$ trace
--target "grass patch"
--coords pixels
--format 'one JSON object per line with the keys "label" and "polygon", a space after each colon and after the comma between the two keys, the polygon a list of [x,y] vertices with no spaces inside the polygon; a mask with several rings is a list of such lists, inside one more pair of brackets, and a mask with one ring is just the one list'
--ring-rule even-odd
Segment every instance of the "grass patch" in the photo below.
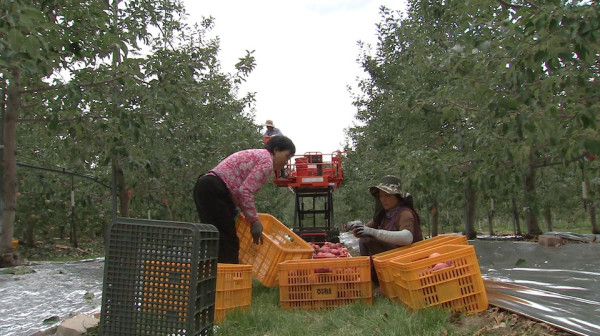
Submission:
{"label": "grass patch", "polygon": [[[465,322],[469,318],[436,308],[424,309],[412,313],[402,305],[395,302],[384,296],[374,297],[372,306],[361,301],[327,310],[285,310],[281,308],[279,300],[279,287],[267,288],[254,279],[253,286],[253,296],[251,304],[247,311],[235,310],[227,312],[226,318],[215,330],[214,336],[231,336],[235,335],[256,336],[295,336],[318,335],[341,336],[388,335],[409,335],[420,336],[457,335],[462,336],[471,335],[482,327],[482,323]],[[99,327],[88,330],[84,335],[91,336],[99,334]]]}
{"label": "grass patch", "polygon": [[[232,311],[218,327],[216,335],[294,336],[315,335],[343,336],[368,335],[460,335],[452,331],[451,314],[447,311],[433,308],[420,310],[413,314],[403,306],[383,296],[374,297],[372,306],[361,301],[327,310],[283,310],[279,303],[279,287],[269,288],[265,287],[255,281],[253,285],[253,297],[251,305],[247,311]],[[470,335],[474,331],[470,329],[463,335]]]}
{"label": "grass patch", "polygon": [[[548,335],[566,336],[570,334],[547,325],[533,321],[521,316],[492,307],[481,313],[466,316],[435,308],[422,309],[412,313],[401,304],[395,302],[384,296],[374,297],[372,305],[358,302],[327,310],[282,310],[279,301],[279,287],[267,288],[254,279],[252,303],[247,311],[236,310],[228,312],[226,319],[215,328],[214,336],[297,336],[314,335],[343,336],[383,335],[388,336],[404,335],[415,336],[469,336],[473,335],[488,336],[519,335]],[[99,326],[88,330],[83,336],[99,336]]]}
{"label": "grass patch", "polygon": [[16,251],[19,255],[20,260],[25,262],[32,261],[55,261],[59,262],[76,261],[95,258],[104,257],[104,243],[102,238],[94,239],[89,239],[83,240],[79,242],[78,247],[73,247],[68,239],[55,239],[44,241],[37,241],[35,245],[30,247],[20,243]]}

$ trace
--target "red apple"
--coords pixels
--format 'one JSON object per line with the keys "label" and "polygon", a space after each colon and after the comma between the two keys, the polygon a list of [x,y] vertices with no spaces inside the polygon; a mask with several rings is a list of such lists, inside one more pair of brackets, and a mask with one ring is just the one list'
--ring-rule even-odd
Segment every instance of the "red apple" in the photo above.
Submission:
{"label": "red apple", "polygon": [[449,267],[445,262],[444,263],[440,263],[436,264],[433,268],[433,271],[435,271]]}

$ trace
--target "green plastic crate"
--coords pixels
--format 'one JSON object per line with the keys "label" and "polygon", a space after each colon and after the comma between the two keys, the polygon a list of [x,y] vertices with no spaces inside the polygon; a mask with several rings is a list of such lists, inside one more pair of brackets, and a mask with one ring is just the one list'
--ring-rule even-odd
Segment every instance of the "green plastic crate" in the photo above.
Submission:
{"label": "green plastic crate", "polygon": [[213,225],[124,218],[117,218],[111,223],[106,253],[100,328],[100,335],[161,335],[180,336],[211,335],[214,320],[219,232]]}

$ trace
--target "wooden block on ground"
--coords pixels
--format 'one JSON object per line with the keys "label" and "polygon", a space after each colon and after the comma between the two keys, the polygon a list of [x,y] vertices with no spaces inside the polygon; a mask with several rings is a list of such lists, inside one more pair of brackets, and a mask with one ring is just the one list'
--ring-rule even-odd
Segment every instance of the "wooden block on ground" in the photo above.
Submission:
{"label": "wooden block on ground", "polygon": [[554,247],[559,246],[564,244],[564,240],[560,237],[552,235],[540,235],[538,238],[538,244],[542,246],[550,247]]}

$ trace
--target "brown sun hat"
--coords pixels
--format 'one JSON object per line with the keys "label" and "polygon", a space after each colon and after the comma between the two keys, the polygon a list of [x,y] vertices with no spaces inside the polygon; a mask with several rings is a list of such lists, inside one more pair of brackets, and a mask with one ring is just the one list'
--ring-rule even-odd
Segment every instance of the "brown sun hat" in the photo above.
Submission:
{"label": "brown sun hat", "polygon": [[381,182],[375,186],[371,186],[369,189],[370,194],[377,198],[379,190],[383,191],[390,194],[395,194],[399,195],[403,198],[411,195],[406,192],[401,190],[401,183],[399,179],[394,176],[389,175],[382,178]]}

